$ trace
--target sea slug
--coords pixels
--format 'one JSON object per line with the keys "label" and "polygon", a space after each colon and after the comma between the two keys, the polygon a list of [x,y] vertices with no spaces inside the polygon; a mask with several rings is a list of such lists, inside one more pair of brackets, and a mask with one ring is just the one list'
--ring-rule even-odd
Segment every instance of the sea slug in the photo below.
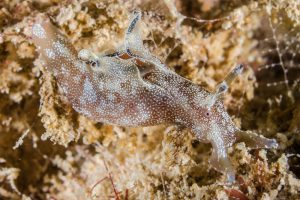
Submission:
{"label": "sea slug", "polygon": [[226,175],[226,181],[230,183],[234,182],[235,178],[234,170],[228,158],[227,149],[237,141],[243,141],[251,148],[277,148],[277,142],[273,139],[268,139],[251,132],[245,132],[236,127],[224,107],[222,100],[223,95],[234,78],[242,72],[243,65],[237,65],[217,87],[214,92],[209,92],[171,70],[143,46],[143,42],[139,32],[139,25],[142,13],[136,10],[131,16],[130,24],[125,34],[123,49],[113,54],[99,56],[85,49],[78,53],[70,42],[53,26],[47,17],[41,24],[37,22],[32,26],[33,41],[42,57],[48,70],[52,72],[74,109],[93,120],[123,126],[151,126],[166,123],[178,124],[189,129],[193,132],[199,141],[212,144],[213,149],[210,162],[213,167]]}

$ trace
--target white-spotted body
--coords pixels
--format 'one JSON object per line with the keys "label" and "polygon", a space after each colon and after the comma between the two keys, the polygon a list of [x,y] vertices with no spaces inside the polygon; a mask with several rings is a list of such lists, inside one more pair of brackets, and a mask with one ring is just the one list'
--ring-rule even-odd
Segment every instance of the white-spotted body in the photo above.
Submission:
{"label": "white-spotted body", "polygon": [[223,82],[219,84],[212,94],[172,71],[144,47],[140,36],[138,27],[141,16],[141,12],[133,12],[130,25],[125,34],[124,49],[111,55],[99,57],[85,49],[77,53],[75,49],[55,28],[48,19],[41,23],[33,24],[33,40],[46,63],[47,69],[53,72],[59,84],[75,110],[96,121],[125,126],[150,126],[165,123],[176,123],[190,129],[200,141],[212,143],[213,149],[211,163],[214,168],[226,174],[228,182],[234,182],[234,171],[228,159],[227,150],[237,139],[244,141],[253,148],[272,148],[277,146],[276,141],[264,138],[252,133],[243,132],[236,127],[227,113],[222,102],[222,95],[227,89],[232,80],[242,71],[242,65],[239,65],[230,72]]}

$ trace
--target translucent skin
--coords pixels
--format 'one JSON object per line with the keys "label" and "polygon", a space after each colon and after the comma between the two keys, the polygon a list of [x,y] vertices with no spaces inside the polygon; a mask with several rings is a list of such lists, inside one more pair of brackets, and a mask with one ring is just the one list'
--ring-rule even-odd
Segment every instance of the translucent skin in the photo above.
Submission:
{"label": "translucent skin", "polygon": [[226,181],[230,183],[234,182],[234,170],[228,158],[227,149],[237,140],[244,141],[252,148],[277,148],[276,140],[267,139],[254,133],[241,131],[235,126],[225,109],[221,97],[227,86],[235,76],[241,72],[240,68],[235,68],[220,85],[214,93],[209,92],[172,71],[144,48],[139,32],[139,21],[141,16],[140,12],[134,12],[128,29],[125,35],[124,48],[116,54],[98,57],[84,49],[78,53],[73,46],[51,23],[49,19],[44,19],[43,22],[34,24],[32,29],[33,41],[45,62],[46,68],[53,73],[68,99],[76,111],[96,121],[123,126],[149,126],[167,123],[175,123],[190,129],[201,142],[211,142],[213,149],[210,163],[217,170],[226,175]]}

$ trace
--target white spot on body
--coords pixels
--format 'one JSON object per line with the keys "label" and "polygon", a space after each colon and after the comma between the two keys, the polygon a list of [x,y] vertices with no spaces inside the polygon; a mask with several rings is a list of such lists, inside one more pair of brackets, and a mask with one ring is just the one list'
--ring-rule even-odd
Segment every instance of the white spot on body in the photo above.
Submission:
{"label": "white spot on body", "polygon": [[39,38],[42,39],[46,38],[46,33],[43,27],[39,24],[34,24],[32,28],[32,33]]}
{"label": "white spot on body", "polygon": [[68,48],[66,48],[64,44],[59,41],[55,41],[53,44],[53,46],[56,51],[57,53],[58,51],[59,56],[61,56],[67,58],[71,58],[71,54]]}
{"label": "white spot on body", "polygon": [[119,123],[122,125],[128,125],[132,124],[132,119],[130,119],[130,118],[126,116],[121,116],[123,117],[119,119]]}
{"label": "white spot on body", "polygon": [[61,67],[61,73],[64,75],[69,75],[69,71],[67,67],[65,66],[67,65],[62,64]]}
{"label": "white spot on body", "polygon": [[225,120],[223,119],[222,118],[221,122],[224,127],[226,124]]}
{"label": "white spot on body", "polygon": [[55,59],[56,56],[54,51],[51,49],[46,48],[45,51],[46,56],[51,59]]}
{"label": "white spot on body", "polygon": [[105,84],[102,82],[100,82],[97,84],[100,91],[103,91],[105,88]]}
{"label": "white spot on body", "polygon": [[115,100],[115,96],[111,93],[109,93],[108,96],[108,100],[110,101],[114,101]]}
{"label": "white spot on body", "polygon": [[143,122],[147,121],[150,117],[150,113],[148,109],[144,104],[140,103],[137,105],[137,107],[139,115],[140,121]]}
{"label": "white spot on body", "polygon": [[231,125],[227,125],[229,126],[227,127],[229,131],[230,132],[234,132],[235,131],[235,127],[234,126],[230,124]]}
{"label": "white spot on body", "polygon": [[75,61],[74,64],[75,67],[80,70],[81,74],[82,73],[86,72],[86,66],[85,68],[86,65],[82,62],[79,61]]}
{"label": "white spot on body", "polygon": [[95,91],[92,84],[89,79],[90,78],[86,78],[84,84],[83,92],[81,96],[80,97],[80,103],[84,104],[95,103],[97,100],[96,92]]}
{"label": "white spot on body", "polygon": [[73,76],[73,79],[75,83],[79,83],[80,81],[80,77],[78,76]]}

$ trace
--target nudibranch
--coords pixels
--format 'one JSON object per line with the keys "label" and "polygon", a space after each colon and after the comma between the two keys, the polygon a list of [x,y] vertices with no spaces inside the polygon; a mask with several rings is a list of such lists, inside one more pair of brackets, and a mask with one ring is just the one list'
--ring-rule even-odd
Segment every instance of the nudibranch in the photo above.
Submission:
{"label": "nudibranch", "polygon": [[131,15],[130,24],[125,33],[124,43],[121,49],[115,53],[107,55],[97,55],[86,49],[77,52],[74,47],[52,24],[48,18],[34,24],[32,28],[32,39],[45,63],[46,69],[53,73],[58,83],[74,109],[78,112],[96,121],[123,126],[150,126],[168,123],[178,124],[189,129],[199,141],[212,144],[213,149],[210,161],[212,167],[226,175],[227,182],[232,183],[235,179],[234,170],[228,158],[228,149],[237,141],[243,141],[251,148],[274,148],[278,146],[276,140],[268,139],[251,132],[243,131],[237,128],[226,111],[222,101],[223,95],[234,78],[242,72],[243,65],[237,65],[216,88],[214,92],[209,92],[171,70],[144,47],[140,32],[141,12],[136,11]]}

